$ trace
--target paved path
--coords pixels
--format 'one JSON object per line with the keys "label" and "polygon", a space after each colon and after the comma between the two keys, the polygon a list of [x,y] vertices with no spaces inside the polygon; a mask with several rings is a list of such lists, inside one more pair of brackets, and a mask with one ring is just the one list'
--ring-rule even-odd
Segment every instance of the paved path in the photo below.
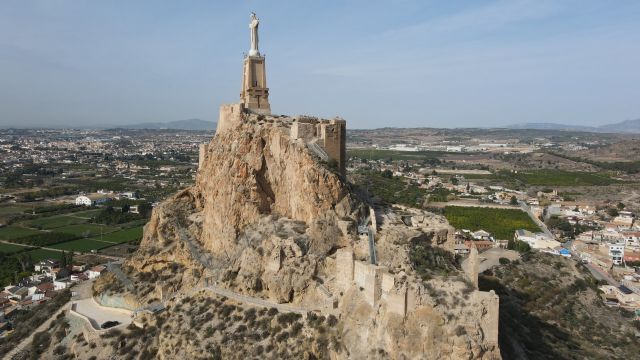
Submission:
{"label": "paved path", "polygon": [[276,303],[263,299],[239,294],[232,291],[214,286],[208,286],[203,289],[213,292],[218,295],[227,297],[236,301],[253,305],[261,307],[270,308],[275,308],[282,312],[291,312],[300,314],[304,315],[310,310],[308,309],[300,308],[285,304],[280,304]]}
{"label": "paved path", "polygon": [[26,348],[32,341],[35,334],[36,333],[44,331],[49,328],[51,322],[55,320],[60,313],[68,309],[69,303],[68,302],[61,306],[59,310],[55,313],[27,337],[25,338],[12,349],[9,353],[5,355],[5,359],[11,359]]}

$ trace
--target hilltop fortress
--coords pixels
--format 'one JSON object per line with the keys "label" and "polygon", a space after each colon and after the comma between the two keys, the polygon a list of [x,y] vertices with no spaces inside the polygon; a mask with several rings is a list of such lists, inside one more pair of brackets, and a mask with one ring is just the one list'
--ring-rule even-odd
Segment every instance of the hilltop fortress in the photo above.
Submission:
{"label": "hilltop fortress", "polygon": [[[185,294],[200,290],[239,299],[238,307],[267,306],[304,314],[310,319],[335,317],[333,342],[310,350],[314,357],[340,359],[390,358],[395,359],[500,359],[498,344],[499,299],[495,293],[477,290],[477,260],[464,272],[453,265],[445,275],[426,276],[418,270],[412,257],[416,248],[435,249],[433,255],[453,250],[453,230],[443,217],[418,209],[405,209],[402,216],[396,216],[397,209],[375,208],[348,182],[345,172],[345,147],[346,121],[339,118],[328,120],[307,116],[272,115],[266,78],[266,63],[258,48],[258,18],[252,15],[250,51],[244,59],[244,70],[239,103],[221,105],[217,131],[211,142],[200,147],[199,169],[195,185],[182,191],[155,208],[137,253],[123,265],[128,276],[138,279],[157,279],[156,290],[134,295],[141,304],[159,302],[171,304]],[[299,348],[305,332],[300,339],[286,339],[282,350]],[[189,357],[200,353],[194,345],[178,354]],[[229,339],[223,336],[229,349],[227,357],[238,358]],[[260,337],[250,341],[251,346],[266,345],[267,340]],[[174,351],[175,343],[167,340],[158,347]],[[233,346],[246,346],[247,339]]]}
{"label": "hilltop fortress", "polygon": [[[308,145],[316,155],[326,162],[335,161],[337,168],[342,176],[345,176],[346,150],[346,121],[339,118],[329,120],[306,116],[296,116],[292,117],[272,115],[269,100],[269,90],[267,86],[266,67],[266,58],[260,54],[258,47],[258,21],[256,17],[251,24],[251,49],[244,59],[243,76],[239,103],[221,105],[219,115],[216,132],[221,133],[235,128],[245,122],[272,121],[276,119],[287,124],[290,129],[291,140],[298,140]],[[200,166],[206,155],[207,145],[203,144],[200,149]]]}

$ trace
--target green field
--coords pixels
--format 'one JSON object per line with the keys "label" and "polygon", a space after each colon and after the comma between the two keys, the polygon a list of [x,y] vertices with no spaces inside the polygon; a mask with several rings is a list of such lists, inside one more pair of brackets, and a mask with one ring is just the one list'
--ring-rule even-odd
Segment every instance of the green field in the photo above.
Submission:
{"label": "green field", "polygon": [[141,226],[135,227],[121,230],[102,235],[102,238],[98,235],[89,239],[97,240],[101,240],[116,243],[123,243],[140,239],[142,235],[143,230]]}
{"label": "green field", "polygon": [[76,218],[64,215],[54,216],[41,218],[28,221],[24,223],[28,226],[33,227],[38,227],[44,229],[52,229],[70,225],[85,223],[88,220]]}
{"label": "green field", "polygon": [[515,173],[504,171],[497,174],[497,178],[514,180],[521,183],[532,186],[601,186],[619,183],[619,181],[611,178],[605,174],[588,172],[568,171],[544,169],[546,170],[522,171]]}
{"label": "green field", "polygon": [[27,247],[15,245],[4,243],[0,243],[0,252],[6,253],[7,254],[27,249]]}
{"label": "green field", "polygon": [[444,214],[450,224],[457,229],[467,229],[473,231],[482,229],[491,233],[496,239],[505,240],[512,239],[517,229],[524,229],[539,233],[539,228],[525,212],[518,209],[508,209],[490,208],[472,207],[446,206],[444,210]]}
{"label": "green field", "polygon": [[96,216],[101,210],[102,209],[94,209],[90,210],[86,210],[72,213],[73,214],[68,214],[76,217],[77,217],[89,219],[92,217]]}
{"label": "green field", "polygon": [[[88,252],[92,250],[99,250],[111,246],[140,239],[142,236],[142,227],[138,226],[103,234],[102,236],[99,235],[88,238],[78,239],[64,242],[53,245],[49,247],[64,250],[70,250],[84,252]],[[82,226],[97,226],[99,231],[99,225],[85,224]],[[84,228],[78,227],[78,233]]]}
{"label": "green field", "polygon": [[74,235],[85,238],[98,236],[102,233],[110,232],[114,230],[114,228],[110,226],[103,226],[96,224],[77,224],[55,229],[58,232],[65,233]]}
{"label": "green field", "polygon": [[52,248],[64,250],[70,250],[84,252],[89,252],[92,250],[97,250],[108,247],[114,245],[106,242],[89,239],[78,239],[50,246]]}
{"label": "green field", "polygon": [[33,262],[38,262],[45,259],[50,258],[57,259],[61,259],[62,253],[57,251],[41,249],[37,249],[35,250],[29,251],[28,254],[32,256],[31,257]]}
{"label": "green field", "polygon": [[16,226],[7,226],[9,227],[0,228],[0,240],[12,240],[31,235],[40,233],[44,233],[37,230],[24,228]]}
{"label": "green field", "polygon": [[24,211],[28,209],[27,207],[15,206],[4,206],[0,207],[0,215],[9,215],[20,214],[24,213]]}

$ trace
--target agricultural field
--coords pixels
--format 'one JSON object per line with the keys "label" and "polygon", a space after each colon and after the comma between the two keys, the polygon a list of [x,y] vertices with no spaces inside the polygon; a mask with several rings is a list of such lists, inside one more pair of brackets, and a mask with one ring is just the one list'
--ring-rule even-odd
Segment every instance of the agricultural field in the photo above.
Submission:
{"label": "agricultural field", "polygon": [[495,175],[498,179],[511,180],[530,186],[605,186],[621,182],[601,173],[571,171],[555,170],[547,169],[543,170],[522,171],[515,173],[503,171]]}
{"label": "agricultural field", "polygon": [[28,249],[28,247],[10,244],[4,243],[0,243],[0,252],[7,254],[16,252]]}
{"label": "agricultural field", "polygon": [[13,240],[31,235],[39,234],[44,232],[38,230],[32,229],[16,226],[9,226],[0,228],[0,240]]}
{"label": "agricultural field", "polygon": [[90,240],[100,240],[119,244],[136,240],[141,239],[143,231],[142,225],[137,227],[134,227],[116,231],[99,236],[100,235],[87,239]]}
{"label": "agricultural field", "polygon": [[56,229],[57,232],[65,233],[74,235],[80,237],[86,238],[91,237],[104,233],[115,230],[110,226],[104,226],[97,224],[77,224]]}
{"label": "agricultural field", "polygon": [[[34,262],[47,258],[57,258],[61,257],[61,252],[37,248],[41,246],[53,249],[88,253],[94,250],[99,251],[109,247],[138,240],[142,237],[142,229],[147,219],[137,219],[124,224],[112,225],[105,225],[92,223],[92,219],[103,212],[103,209],[89,209],[81,207],[69,209],[52,207],[36,207],[36,215],[30,215],[25,219],[19,219],[13,224],[0,229],[0,240],[3,240],[30,245],[36,245],[31,249],[19,245],[0,243],[0,252],[9,256],[21,252],[31,255]],[[30,208],[17,206],[5,206],[0,208],[0,217],[3,212],[9,216],[22,215]],[[45,212],[37,212],[41,209]]]}
{"label": "agricultural field", "polygon": [[62,252],[50,250],[42,249],[38,249],[27,252],[30,255],[33,262],[38,262],[42,260],[50,258],[55,259],[61,259],[62,255]]}
{"label": "agricultural field", "polygon": [[5,215],[11,215],[20,214],[25,213],[23,212],[29,208],[26,208],[28,207],[11,205],[12,206],[4,206],[0,207],[0,216]]}
{"label": "agricultural field", "polygon": [[59,215],[55,216],[40,218],[28,221],[23,224],[34,228],[45,229],[53,229],[62,227],[70,225],[79,224],[86,222],[86,220],[66,215]]}
{"label": "agricultural field", "polygon": [[505,240],[512,239],[517,229],[524,229],[539,233],[540,229],[526,213],[518,209],[508,209],[477,207],[446,206],[444,209],[444,215],[452,226],[459,230],[466,229],[473,231],[482,229],[489,232],[494,235],[496,239]]}
{"label": "agricultural field", "polygon": [[69,215],[78,218],[83,218],[87,220],[88,220],[95,216],[102,211],[100,210],[102,209],[93,209],[91,210],[87,210],[76,212],[75,213]]}
{"label": "agricultural field", "polygon": [[51,248],[52,248],[70,251],[89,252],[92,250],[99,250],[113,245],[115,244],[107,242],[89,239],[79,239],[52,245]]}

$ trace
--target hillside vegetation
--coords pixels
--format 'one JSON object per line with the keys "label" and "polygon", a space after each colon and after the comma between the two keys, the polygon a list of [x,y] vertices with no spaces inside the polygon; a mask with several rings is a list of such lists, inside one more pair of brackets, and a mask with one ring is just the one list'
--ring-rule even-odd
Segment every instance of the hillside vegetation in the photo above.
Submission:
{"label": "hillside vegetation", "polygon": [[632,321],[632,314],[604,306],[598,294],[598,283],[583,266],[569,259],[538,253],[530,253],[523,256],[521,260],[512,262],[486,272],[479,277],[481,291],[495,290],[500,297],[500,348],[504,359],[635,359],[640,349],[636,335],[639,323]]}

